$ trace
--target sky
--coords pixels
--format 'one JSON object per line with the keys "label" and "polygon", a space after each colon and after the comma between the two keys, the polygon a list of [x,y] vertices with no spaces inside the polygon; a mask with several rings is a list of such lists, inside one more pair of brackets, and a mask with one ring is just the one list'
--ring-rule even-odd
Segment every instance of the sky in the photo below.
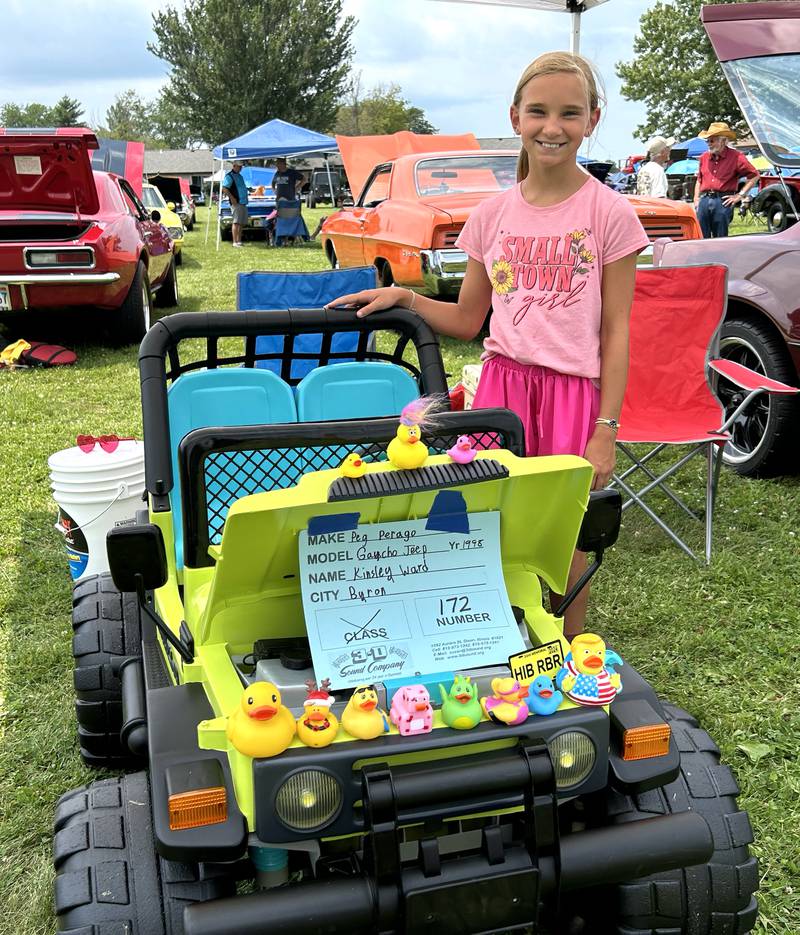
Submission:
{"label": "sky", "polygon": [[[429,121],[443,133],[474,132],[478,137],[511,136],[508,108],[518,76],[530,61],[545,50],[569,48],[571,17],[567,14],[429,0],[343,0],[344,12],[359,19],[353,38],[355,53],[352,70],[361,72],[362,89],[393,83],[400,85],[404,99],[423,110]],[[182,8],[182,0],[163,3],[158,0],[50,0],[44,19],[36,23],[35,42],[31,40],[31,0],[3,0],[3,53],[0,62],[0,104],[40,102],[51,106],[64,94],[81,101],[88,123],[101,124],[116,95],[132,87],[143,99],[153,99],[167,79],[169,66],[147,51],[146,43],[153,40],[152,15],[168,5]],[[644,105],[623,100],[614,70],[615,62],[631,60],[640,16],[653,0],[609,0],[581,17],[581,51],[595,63],[604,82],[608,104],[597,132],[583,152],[596,158],[619,160],[642,150],[641,141],[634,139],[635,127],[645,120]]]}

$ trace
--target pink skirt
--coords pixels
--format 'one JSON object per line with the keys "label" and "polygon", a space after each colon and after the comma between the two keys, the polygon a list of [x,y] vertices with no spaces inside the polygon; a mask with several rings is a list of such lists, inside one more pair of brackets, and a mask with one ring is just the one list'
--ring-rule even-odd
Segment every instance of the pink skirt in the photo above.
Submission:
{"label": "pink skirt", "polygon": [[484,363],[472,408],[487,408],[498,407],[510,409],[520,417],[524,426],[527,456],[566,454],[583,456],[588,440],[593,434],[599,407],[600,390],[591,379],[561,373],[542,366],[521,364],[502,356],[493,356]]}

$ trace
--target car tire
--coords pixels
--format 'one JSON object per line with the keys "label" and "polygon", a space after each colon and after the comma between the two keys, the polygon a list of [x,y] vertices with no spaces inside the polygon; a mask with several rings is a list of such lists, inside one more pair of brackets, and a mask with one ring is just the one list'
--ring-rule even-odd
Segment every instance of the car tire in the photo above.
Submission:
{"label": "car tire", "polygon": [[[747,814],[738,808],[739,787],[730,769],[720,762],[719,748],[688,712],[666,703],[663,710],[681,754],[681,771],[676,780],[663,787],[631,797],[615,791],[606,792],[599,807],[604,813],[603,825],[619,825],[656,816],[692,811],[705,819],[711,831],[715,848],[709,863],[645,877],[611,887],[579,894],[589,908],[580,913],[589,931],[630,935],[655,935],[661,933],[741,935],[752,930],[757,918],[758,863],[748,850],[754,836]],[[587,804],[587,814],[594,809]]]}
{"label": "car tire", "polygon": [[179,291],[175,257],[173,258],[166,276],[155,296],[155,303],[158,307],[171,308],[178,306],[179,302]]}
{"label": "car tire", "polygon": [[122,344],[136,343],[140,342],[152,323],[152,296],[147,271],[144,264],[140,259],[130,288],[118,312],[117,326],[114,330],[113,337]]}
{"label": "car tire", "polygon": [[309,194],[307,197],[307,208],[312,209],[316,207],[316,200],[313,195]]}
{"label": "car tire", "polygon": [[123,746],[120,736],[122,721],[121,683],[113,668],[113,663],[125,657],[142,657],[142,645],[136,595],[119,593],[109,574],[100,574],[79,581],[74,585],[72,614],[75,703],[80,753],[85,763],[90,767],[125,768],[137,762],[132,753]]}
{"label": "car tire", "polygon": [[184,935],[183,910],[190,904],[235,895],[235,882],[225,870],[196,863],[180,863],[159,857],[156,852],[152,824],[151,795],[147,774],[140,771],[120,778],[98,781],[63,795],[56,808],[54,829],[55,907],[60,935],[119,933],[130,935]]}
{"label": "car tire", "polygon": [[394,279],[392,270],[390,264],[386,261],[379,261],[376,265],[378,273],[378,283],[379,287],[391,287],[394,283]]}
{"label": "car tire", "polygon": [[772,233],[779,233],[785,230],[789,225],[789,216],[786,204],[781,198],[774,198],[767,204],[763,210],[766,219],[768,231]]}
{"label": "car tire", "polygon": [[[800,402],[797,397],[760,394],[731,427],[731,440],[725,447],[723,459],[727,466],[744,476],[774,475],[790,471],[796,463],[797,453],[796,437],[800,422]],[[724,321],[721,332],[719,351],[720,357],[742,364],[775,380],[792,385],[797,385],[797,376],[782,342],[765,322],[754,319]],[[732,413],[746,395],[746,391],[718,376],[717,393],[727,416]]]}
{"label": "car tire", "polygon": [[330,265],[332,269],[339,269],[340,265],[336,254],[335,249],[331,243],[328,248],[327,252]]}
{"label": "car tire", "polygon": [[176,266],[181,266],[183,262],[183,259],[182,252],[174,254],[174,261]]}

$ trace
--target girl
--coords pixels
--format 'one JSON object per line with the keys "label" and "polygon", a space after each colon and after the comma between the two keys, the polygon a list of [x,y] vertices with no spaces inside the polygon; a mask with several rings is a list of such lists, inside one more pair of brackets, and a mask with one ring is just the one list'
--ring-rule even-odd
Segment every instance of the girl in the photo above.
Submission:
{"label": "girl", "polygon": [[[510,110],[511,124],[522,143],[515,186],[477,205],[456,241],[469,258],[457,305],[426,298],[398,286],[341,296],[330,305],[355,304],[361,317],[392,306],[406,306],[421,315],[436,332],[469,341],[478,334],[491,301],[490,332],[484,343],[484,364],[474,403],[475,407],[506,407],[518,413],[525,426],[528,455],[573,454],[583,456],[594,468],[592,489],[605,488],[615,465],[615,436],[627,378],[629,318],[637,254],[649,241],[628,200],[588,175],[575,161],[580,144],[593,133],[600,117],[598,86],[590,63],[579,55],[553,51],[536,58],[520,77]],[[570,639],[583,630],[588,592],[586,587],[565,614],[565,636]],[[571,587],[586,567],[585,555],[576,552],[568,578]],[[551,608],[557,607],[562,596],[551,594]]]}

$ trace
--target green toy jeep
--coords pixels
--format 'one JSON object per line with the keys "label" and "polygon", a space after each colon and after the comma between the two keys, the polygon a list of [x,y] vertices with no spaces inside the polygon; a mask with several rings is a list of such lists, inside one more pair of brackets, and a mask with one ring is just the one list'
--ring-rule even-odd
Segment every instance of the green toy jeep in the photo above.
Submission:
{"label": "green toy jeep", "polygon": [[[758,877],[748,816],[736,806],[738,786],[711,739],[686,712],[662,703],[627,660],[593,703],[569,691],[582,677],[565,678],[571,657],[559,617],[542,608],[542,581],[563,595],[575,546],[593,554],[592,575],[619,531],[620,499],[612,490],[589,496],[591,467],[575,456],[526,459],[521,421],[508,410],[441,411],[423,435],[431,455],[414,469],[399,469],[390,448],[400,433],[397,416],[413,397],[447,392],[438,343],[426,324],[398,308],[360,321],[345,309],[172,315],[153,326],[142,343],[140,357],[148,508],[108,535],[110,573],[79,582],[74,592],[76,710],[81,754],[90,765],[136,770],[65,794],[57,806],[54,843],[56,912],[63,935],[256,933],[591,932],[741,934],[755,925]],[[520,688],[543,676],[542,709]],[[350,331],[358,340],[343,351],[338,336]],[[451,709],[460,699],[471,704],[469,717]]]}

